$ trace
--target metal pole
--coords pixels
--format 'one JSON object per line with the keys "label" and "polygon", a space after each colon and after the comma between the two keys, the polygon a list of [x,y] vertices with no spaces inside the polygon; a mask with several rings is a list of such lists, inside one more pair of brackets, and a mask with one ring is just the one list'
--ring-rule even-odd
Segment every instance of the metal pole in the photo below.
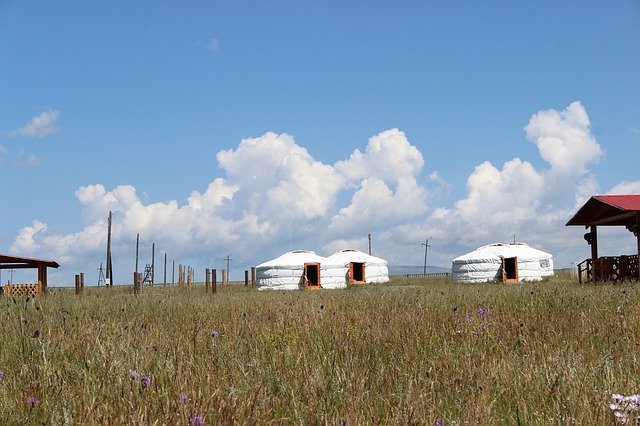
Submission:
{"label": "metal pole", "polygon": [[371,235],[369,232],[368,237],[368,243],[369,247],[368,254],[371,255]]}
{"label": "metal pole", "polygon": [[152,255],[151,274],[151,284],[153,287],[154,282],[155,268],[155,243],[152,243]]}
{"label": "metal pole", "polygon": [[167,254],[165,251],[164,258],[164,283],[166,286],[167,282]]}

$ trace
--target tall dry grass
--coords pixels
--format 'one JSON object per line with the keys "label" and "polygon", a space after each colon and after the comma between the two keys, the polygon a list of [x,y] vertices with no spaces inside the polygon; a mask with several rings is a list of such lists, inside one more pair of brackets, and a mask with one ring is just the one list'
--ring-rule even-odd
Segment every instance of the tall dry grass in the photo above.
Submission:
{"label": "tall dry grass", "polygon": [[34,299],[0,298],[0,371],[0,418],[17,424],[199,424],[263,424],[267,423],[326,424],[433,424],[443,418],[445,424],[488,424],[609,423],[614,420],[608,407],[612,393],[636,393],[640,388],[639,359],[640,291],[636,283],[579,286],[571,277],[557,277],[547,282],[506,286],[501,284],[457,285],[444,279],[394,280],[390,285],[371,285],[336,291],[257,292],[239,288],[220,288],[217,295],[206,295],[203,288],[144,288],[142,296],[134,297],[129,289],[87,289],[81,298],[60,290]]}

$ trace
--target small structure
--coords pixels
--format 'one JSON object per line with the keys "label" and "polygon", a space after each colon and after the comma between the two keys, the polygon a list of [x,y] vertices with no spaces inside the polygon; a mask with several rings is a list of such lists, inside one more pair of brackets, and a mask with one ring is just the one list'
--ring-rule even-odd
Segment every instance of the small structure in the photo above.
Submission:
{"label": "small structure", "polygon": [[[34,291],[31,287],[35,286],[39,286],[40,290],[39,291],[46,292],[48,283],[47,278],[47,267],[58,268],[59,264],[55,261],[38,259],[34,259],[0,254],[0,270],[23,269],[37,269],[37,283],[27,284],[28,288],[26,292],[30,294]],[[9,290],[14,293],[19,292],[20,285],[11,285],[4,290]]]}
{"label": "small structure", "polygon": [[[566,226],[583,226],[590,231],[584,234],[584,238],[591,247],[591,257],[578,264],[578,271],[579,281],[604,281],[608,280],[621,281],[627,278],[638,279],[640,267],[640,236],[638,229],[640,222],[640,195],[633,194],[629,195],[594,195],[581,207],[567,223]],[[623,226],[635,236],[637,244],[637,250],[636,254],[614,256],[598,257],[598,241],[597,230],[598,226]]]}
{"label": "small structure", "polygon": [[507,244],[499,243],[483,246],[471,252],[454,259],[452,263],[452,280],[466,282],[495,282],[516,283],[520,281],[541,281],[544,277],[553,275],[553,262],[552,255],[543,251],[533,248],[524,243],[519,242]]}
{"label": "small structure", "polygon": [[321,288],[321,264],[324,262],[325,258],[315,254],[313,251],[301,250],[297,250],[286,253],[275,259],[262,263],[256,267],[256,287],[260,290],[266,289],[285,290],[293,290],[302,288],[313,289],[317,289]]}
{"label": "small structure", "polygon": [[386,260],[372,256],[354,249],[348,249],[337,252],[326,258],[322,266],[323,288],[345,288],[348,283],[360,284],[371,283],[383,283],[389,281],[388,269]]}

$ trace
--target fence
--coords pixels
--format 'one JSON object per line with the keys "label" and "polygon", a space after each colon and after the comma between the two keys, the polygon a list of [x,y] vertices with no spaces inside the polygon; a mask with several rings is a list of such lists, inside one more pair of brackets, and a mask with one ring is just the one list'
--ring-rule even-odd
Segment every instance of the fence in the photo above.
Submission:
{"label": "fence", "polygon": [[14,295],[17,296],[32,296],[34,297],[42,293],[42,285],[40,281],[36,283],[16,284],[5,284],[3,287],[3,294],[6,296]]}

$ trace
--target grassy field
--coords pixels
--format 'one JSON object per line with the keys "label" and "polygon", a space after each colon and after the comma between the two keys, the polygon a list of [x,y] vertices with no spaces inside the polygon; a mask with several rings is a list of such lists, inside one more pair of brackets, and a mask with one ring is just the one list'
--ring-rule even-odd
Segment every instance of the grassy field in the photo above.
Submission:
{"label": "grassy field", "polygon": [[258,292],[239,287],[220,288],[216,295],[206,295],[203,288],[145,287],[139,297],[132,296],[130,288],[87,289],[81,298],[61,289],[35,299],[0,297],[0,419],[9,424],[345,424],[608,424],[614,421],[609,405],[612,393],[631,394],[640,391],[640,289],[637,283],[580,286],[570,277],[557,277],[543,283],[506,286],[501,284],[459,285],[443,279],[395,279],[388,285],[370,285],[335,291]]}

